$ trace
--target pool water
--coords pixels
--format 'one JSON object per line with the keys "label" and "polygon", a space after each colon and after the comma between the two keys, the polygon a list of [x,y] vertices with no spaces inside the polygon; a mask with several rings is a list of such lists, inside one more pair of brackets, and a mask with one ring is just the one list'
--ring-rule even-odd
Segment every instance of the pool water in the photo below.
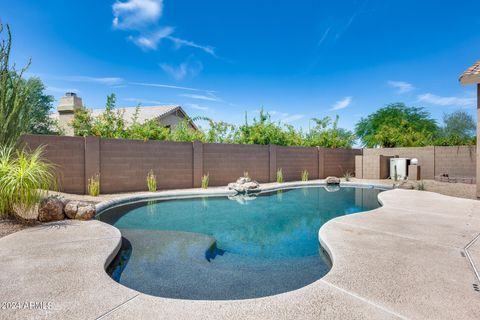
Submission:
{"label": "pool water", "polygon": [[189,299],[246,299],[276,294],[300,288],[313,282],[325,275],[331,267],[328,257],[320,248],[318,236],[319,228],[329,220],[339,216],[373,209],[379,206],[377,196],[380,190],[371,188],[343,188],[305,187],[260,194],[255,197],[211,197],[156,201],[133,203],[110,209],[100,214],[97,219],[111,224],[120,229],[123,237],[122,248],[108,270],[113,279],[124,285],[144,293],[163,297]]}

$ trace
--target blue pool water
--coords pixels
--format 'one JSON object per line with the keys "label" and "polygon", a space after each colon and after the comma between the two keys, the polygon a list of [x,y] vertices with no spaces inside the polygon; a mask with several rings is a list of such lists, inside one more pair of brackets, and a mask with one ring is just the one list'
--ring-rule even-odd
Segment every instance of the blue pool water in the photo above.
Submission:
{"label": "blue pool water", "polygon": [[369,188],[340,188],[327,190],[323,187],[308,187],[264,193],[250,199],[219,197],[197,198],[143,202],[125,205],[107,210],[97,218],[120,229],[124,238],[122,248],[108,271],[115,280],[138,291],[157,296],[188,299],[243,299],[270,295],[297,289],[315,281],[325,275],[330,268],[329,260],[319,245],[318,232],[321,226],[329,220],[339,216],[373,209],[379,206],[377,196],[380,190]]}

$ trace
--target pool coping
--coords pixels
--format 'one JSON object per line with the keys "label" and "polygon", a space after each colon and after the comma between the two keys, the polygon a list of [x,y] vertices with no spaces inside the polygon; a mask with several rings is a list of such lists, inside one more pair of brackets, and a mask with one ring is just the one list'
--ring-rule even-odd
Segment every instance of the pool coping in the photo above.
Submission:
{"label": "pool coping", "polygon": [[[100,202],[95,205],[96,209],[97,215],[110,208],[129,203],[148,201],[174,199],[180,199],[202,197],[208,197],[231,196],[239,195],[236,191],[231,190],[227,187],[213,187],[215,188],[199,189],[201,188],[189,189],[182,189],[140,193],[117,197],[117,198]],[[297,181],[293,182],[273,183],[265,183],[260,185],[260,189],[257,193],[270,192],[290,188],[312,187],[319,186],[326,186],[328,185],[324,179],[320,180],[312,180],[303,182]],[[364,183],[343,181],[338,185],[341,187],[378,188],[376,189],[388,190],[393,189],[394,186],[380,183]]]}
{"label": "pool coping", "polygon": [[[170,299],[146,295],[118,284],[106,274],[105,268],[120,249],[121,235],[118,229],[96,220],[83,222],[74,220],[47,224],[23,230],[0,239],[0,271],[0,296],[6,301],[47,301],[53,304],[53,309],[17,308],[0,309],[0,319],[17,319],[45,317],[49,319],[150,319],[154,318],[177,319],[289,319],[293,318],[316,319],[413,319],[420,318],[443,319],[480,319],[480,311],[476,307],[480,301],[480,294],[471,287],[478,282],[465,254],[466,245],[473,243],[468,249],[473,261],[480,261],[480,246],[472,241],[480,232],[480,201],[445,196],[431,192],[395,189],[380,193],[379,200],[384,206],[373,210],[335,218],[323,225],[319,231],[319,240],[334,262],[331,271],[321,279],[302,288],[277,295],[254,299],[211,301]],[[263,190],[270,191],[282,188],[322,185],[317,182],[303,183],[265,184]],[[225,189],[199,192],[195,190],[183,190],[179,196],[206,195],[225,195]],[[124,203],[132,197],[122,197],[116,204]],[[343,185],[357,186],[365,184],[343,182]],[[163,191],[162,196],[172,196],[173,192]],[[107,201],[110,207],[116,202]]]}

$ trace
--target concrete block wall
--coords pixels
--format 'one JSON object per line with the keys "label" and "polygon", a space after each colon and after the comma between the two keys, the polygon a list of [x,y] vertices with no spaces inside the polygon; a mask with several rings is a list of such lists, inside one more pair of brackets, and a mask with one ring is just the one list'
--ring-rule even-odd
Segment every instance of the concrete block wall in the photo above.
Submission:
{"label": "concrete block wall", "polygon": [[207,143],[203,145],[203,170],[204,174],[209,174],[210,186],[217,186],[225,185],[234,181],[246,171],[248,172],[250,177],[260,182],[269,182],[269,145],[246,145],[224,144],[213,144]]}
{"label": "concrete block wall", "polygon": [[200,187],[202,176],[209,173],[210,186],[219,186],[234,181],[246,171],[254,179],[260,182],[275,182],[277,168],[282,168],[285,181],[300,180],[302,170],[308,170],[310,179],[324,178],[329,175],[342,176],[345,171],[355,172],[355,155],[361,154],[361,150],[289,147],[265,145],[204,144],[200,142],[180,142],[103,139],[96,137],[65,137],[41,135],[25,135],[23,141],[32,148],[46,144],[45,158],[55,164],[61,191],[83,194],[87,192],[88,179],[100,174],[101,193],[114,193],[146,190],[146,176],[151,169],[155,173],[159,190],[181,188]]}
{"label": "concrete block wall", "polygon": [[318,179],[319,175],[319,160],[318,162],[319,154],[318,148],[312,147],[313,148],[297,147],[290,147],[276,146],[276,169],[282,168],[282,170],[285,181],[290,181],[301,180],[301,175],[303,170],[307,170],[309,174],[309,179]]}
{"label": "concrete block wall", "polygon": [[55,171],[58,183],[60,189],[66,192],[82,194],[85,192],[85,139],[81,137],[53,136],[28,135],[22,137],[22,142],[27,148],[34,149],[40,146],[44,145],[44,158],[55,165]]}
{"label": "concrete block wall", "polygon": [[421,179],[439,179],[440,175],[447,174],[452,178],[459,178],[466,179],[463,181],[474,183],[476,175],[476,146],[457,146],[435,147],[431,147],[407,148],[389,148],[367,149],[363,149],[363,157],[356,157],[356,168],[357,172],[361,170],[363,179],[383,179],[382,176],[388,176],[385,171],[388,166],[384,161],[389,161],[389,157],[395,156],[411,158],[418,158],[421,169]]}
{"label": "concrete block wall", "polygon": [[[411,158],[417,158],[422,168],[422,175],[424,179],[434,179],[435,171],[435,147],[430,147],[406,148],[386,148],[364,149],[362,154],[365,156],[377,156],[381,155],[386,156],[395,156]],[[364,161],[364,165],[368,162]]]}
{"label": "concrete block wall", "polygon": [[[437,179],[443,174],[447,174],[451,177],[464,178],[472,178],[472,183],[475,183],[476,171],[476,146],[455,146],[453,147],[435,147],[435,176]],[[423,166],[422,168],[422,175],[423,173]]]}
{"label": "concrete block wall", "polygon": [[331,149],[323,148],[324,152],[324,169],[323,176],[335,176],[340,177],[344,175],[348,171],[353,174],[355,173],[355,156],[363,154],[361,149]]}
{"label": "concrete block wall", "polygon": [[182,142],[150,141],[144,141],[117,139],[100,139],[100,148],[99,152],[101,161],[100,169],[101,185],[101,193],[113,193],[129,191],[146,191],[146,176],[151,169],[157,177],[157,185],[158,189],[191,188],[193,183],[193,148],[192,143]]}

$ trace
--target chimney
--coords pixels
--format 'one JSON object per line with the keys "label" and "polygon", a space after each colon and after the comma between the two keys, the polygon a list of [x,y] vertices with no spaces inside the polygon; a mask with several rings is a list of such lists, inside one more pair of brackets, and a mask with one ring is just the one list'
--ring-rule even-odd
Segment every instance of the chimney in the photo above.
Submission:
{"label": "chimney", "polygon": [[73,127],[72,129],[71,123],[73,120],[75,111],[83,107],[82,98],[78,97],[76,93],[72,92],[68,92],[62,97],[61,97],[58,105],[57,110],[59,114],[59,125],[64,131],[66,136],[73,136],[74,134]]}

